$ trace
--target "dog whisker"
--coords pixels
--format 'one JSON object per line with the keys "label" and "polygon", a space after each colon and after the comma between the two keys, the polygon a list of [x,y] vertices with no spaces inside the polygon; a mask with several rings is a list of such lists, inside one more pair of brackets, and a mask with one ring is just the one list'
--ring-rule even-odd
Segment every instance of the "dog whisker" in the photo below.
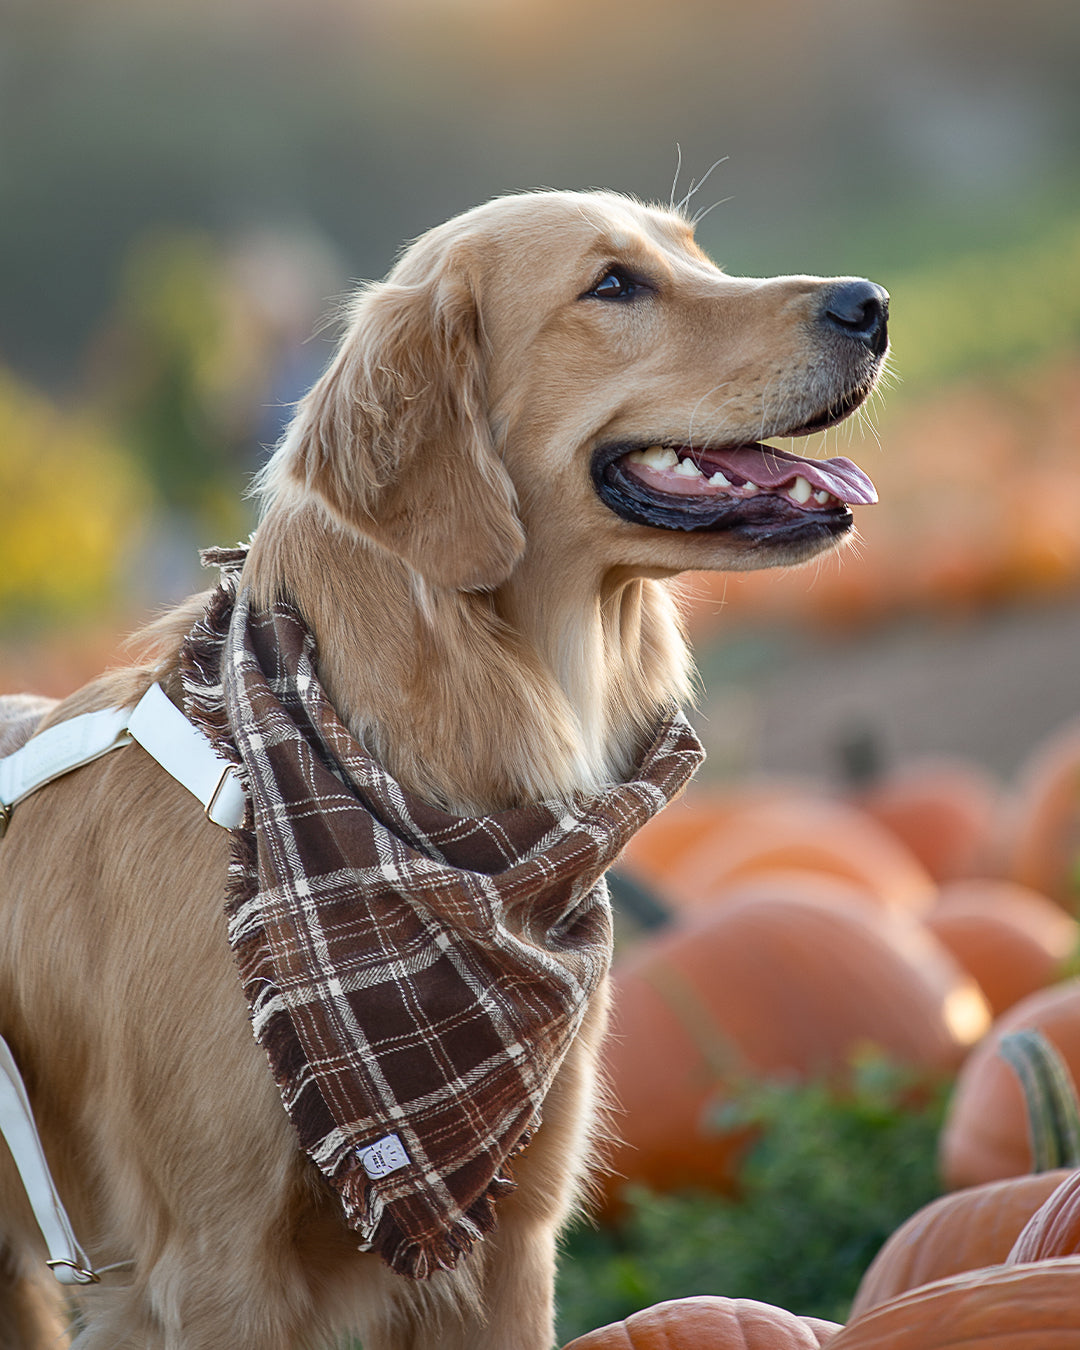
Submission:
{"label": "dog whisker", "polygon": [[695,228],[709,215],[718,207],[734,200],[734,196],[729,196],[717,200],[709,206],[698,211],[691,219],[691,223]]}
{"label": "dog whisker", "polygon": [[[691,412],[688,427],[688,445],[692,448],[694,444],[694,422],[702,403],[718,390],[727,387],[730,381],[723,381],[718,383],[701,395]],[[716,410],[717,413],[732,400],[729,399]]]}
{"label": "dog whisker", "polygon": [[729,160],[730,156],[725,155],[715,161],[698,181],[691,180],[690,188],[675,208],[676,213],[683,214],[690,201],[704,185],[717,167]]}
{"label": "dog whisker", "polygon": [[678,183],[681,175],[682,163],[682,157],[681,144],[676,141],[676,147],[677,157],[675,174],[672,183],[671,191],[669,199],[669,209],[675,212],[675,195],[678,189]]}

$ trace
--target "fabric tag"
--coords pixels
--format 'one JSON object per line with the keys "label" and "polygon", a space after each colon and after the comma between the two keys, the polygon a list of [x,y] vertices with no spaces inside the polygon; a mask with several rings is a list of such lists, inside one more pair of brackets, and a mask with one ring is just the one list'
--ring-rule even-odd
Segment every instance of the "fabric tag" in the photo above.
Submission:
{"label": "fabric tag", "polygon": [[397,1134],[391,1134],[371,1145],[359,1151],[359,1157],[362,1165],[369,1178],[377,1180],[410,1164],[410,1159]]}

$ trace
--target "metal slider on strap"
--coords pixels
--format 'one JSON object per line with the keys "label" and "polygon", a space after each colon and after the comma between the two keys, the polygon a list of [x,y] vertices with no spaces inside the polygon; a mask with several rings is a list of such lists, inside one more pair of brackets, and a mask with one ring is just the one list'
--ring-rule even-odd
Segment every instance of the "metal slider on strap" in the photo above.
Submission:
{"label": "metal slider on strap", "polygon": [[87,1284],[100,1283],[100,1276],[93,1269],[85,1269],[67,1258],[47,1259],[45,1264],[51,1269],[59,1282],[65,1284]]}

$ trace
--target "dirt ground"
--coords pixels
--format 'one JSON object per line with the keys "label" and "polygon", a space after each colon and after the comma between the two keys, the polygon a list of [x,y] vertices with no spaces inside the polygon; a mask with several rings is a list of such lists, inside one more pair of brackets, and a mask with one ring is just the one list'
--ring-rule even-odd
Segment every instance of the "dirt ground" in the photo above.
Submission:
{"label": "dirt ground", "polygon": [[791,774],[838,779],[842,773],[846,747],[872,744],[883,762],[923,755],[962,756],[973,760],[1009,779],[1036,744],[1068,720],[1080,718],[1080,597],[1048,603],[1029,604],[964,618],[918,618],[857,635],[741,631],[721,636],[698,655],[706,692],[696,721],[710,754],[709,774]]}

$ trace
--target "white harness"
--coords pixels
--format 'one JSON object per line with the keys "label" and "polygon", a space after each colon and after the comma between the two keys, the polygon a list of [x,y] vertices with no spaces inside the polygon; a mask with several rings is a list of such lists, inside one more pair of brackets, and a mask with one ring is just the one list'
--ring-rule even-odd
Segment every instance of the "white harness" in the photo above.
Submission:
{"label": "white harness", "polygon": [[[0,759],[0,838],[5,834],[14,807],[33,792],[65,774],[135,741],[202,803],[207,819],[225,828],[235,828],[244,820],[245,798],[235,767],[218,755],[207,740],[155,683],[132,709],[108,709],[75,717],[38,733],[12,754]],[[48,1264],[61,1284],[95,1284],[101,1274],[116,1267],[107,1265],[96,1272],[76,1239],[48,1166],[21,1075],[6,1043],[0,1037],[0,1129],[17,1166],[48,1251]]]}

